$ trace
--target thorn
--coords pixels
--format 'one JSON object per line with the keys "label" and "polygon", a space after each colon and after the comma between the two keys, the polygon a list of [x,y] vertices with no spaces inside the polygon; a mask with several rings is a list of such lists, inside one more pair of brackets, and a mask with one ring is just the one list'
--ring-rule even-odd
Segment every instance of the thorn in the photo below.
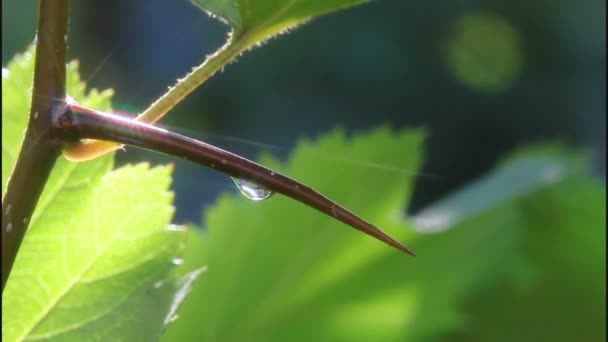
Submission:
{"label": "thorn", "polygon": [[356,215],[341,206],[334,205],[331,210],[334,217],[346,224],[382,241],[391,246],[397,249],[413,256],[417,256],[415,253],[373,225],[365,221]]}
{"label": "thorn", "polygon": [[[408,254],[415,256],[412,251],[373,225],[367,222],[317,191],[297,181],[245,158],[206,143],[163,129],[136,121],[130,120],[111,114],[94,111],[78,105],[72,105],[72,112],[79,115],[78,128],[83,138],[107,140],[122,144],[127,144],[163,153],[195,162],[205,166],[209,166],[232,177],[245,178],[265,187],[274,192],[280,193],[317,210]],[[168,164],[170,169],[175,166]]]}

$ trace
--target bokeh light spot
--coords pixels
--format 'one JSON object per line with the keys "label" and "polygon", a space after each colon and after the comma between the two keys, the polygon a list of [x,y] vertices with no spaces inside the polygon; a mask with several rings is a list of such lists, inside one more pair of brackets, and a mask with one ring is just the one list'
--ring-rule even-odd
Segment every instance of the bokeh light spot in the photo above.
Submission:
{"label": "bokeh light spot", "polygon": [[451,27],[444,44],[445,59],[449,70],[457,80],[474,90],[487,93],[501,93],[510,89],[518,79],[522,69],[523,55],[518,32],[512,25],[500,17],[490,14],[479,13],[477,14],[467,14],[458,18]]}

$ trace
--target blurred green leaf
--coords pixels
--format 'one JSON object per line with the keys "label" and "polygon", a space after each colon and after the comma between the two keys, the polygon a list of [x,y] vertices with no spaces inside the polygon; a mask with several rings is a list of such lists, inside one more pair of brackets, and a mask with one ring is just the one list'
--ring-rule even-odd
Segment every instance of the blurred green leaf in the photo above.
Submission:
{"label": "blurred green leaf", "polygon": [[466,299],[464,307],[468,313],[465,323],[457,332],[444,335],[443,341],[537,341],[541,340],[562,341],[582,340],[587,341],[604,341],[606,336],[605,321],[606,192],[605,184],[593,179],[585,166],[587,161],[583,154],[574,152],[556,144],[525,148],[511,155],[493,172],[425,210],[415,217],[415,222],[426,224],[421,230],[436,229],[455,229],[481,224],[479,214],[489,210],[504,211],[509,203],[519,217],[518,226],[507,228],[521,231],[520,241],[515,249],[507,271],[493,281],[493,285],[482,289]]}
{"label": "blurred green leaf", "polygon": [[[267,155],[262,162],[318,188],[408,244],[419,254],[415,259],[407,258],[376,241],[282,197],[275,197],[261,203],[250,202],[237,195],[223,195],[215,207],[206,211],[204,260],[208,266],[207,275],[193,288],[191,296],[181,309],[180,316],[163,337],[164,341],[371,341],[412,341],[438,339],[517,340],[573,339],[581,328],[585,340],[596,340],[603,333],[605,273],[602,269],[605,254],[604,186],[593,182],[582,171],[581,157],[566,150],[548,151],[543,148],[516,154],[470,190],[478,200],[491,202],[475,211],[466,210],[449,230],[433,234],[413,232],[400,217],[411,188],[411,178],[382,169],[355,168],[347,161],[362,160],[414,170],[418,166],[421,135],[417,133],[392,133],[387,129],[381,129],[348,140],[341,131],[320,138],[317,143],[301,142],[285,166]],[[583,315],[580,319],[567,316],[568,309]],[[530,309],[524,314],[516,303]],[[341,158],[318,158],[334,154]],[[564,269],[576,276],[571,279]],[[506,194],[493,194],[502,189]]]}
{"label": "blurred green leaf", "polygon": [[564,149],[557,145],[543,145],[524,149],[516,153],[494,170],[486,175],[479,178],[455,192],[448,195],[411,217],[412,223],[420,230],[424,232],[435,232],[447,229],[468,218],[473,217],[502,204],[506,201],[516,199],[535,191],[542,187],[556,184],[576,172],[580,171],[580,162],[573,153]]}
{"label": "blurred green leaf", "polygon": [[[437,235],[419,234],[412,231],[402,219],[402,212],[411,191],[412,178],[386,169],[354,167],[344,160],[361,160],[413,170],[419,166],[421,132],[402,132],[395,134],[384,128],[348,140],[340,131],[322,137],[315,143],[301,142],[285,166],[267,155],[262,162],[317,188],[409,245],[418,253],[418,257],[410,258],[370,238],[285,198],[277,196],[261,203],[249,202],[237,195],[223,195],[215,207],[205,212],[207,226],[205,257],[208,270],[204,279],[195,286],[189,299],[181,309],[180,318],[168,330],[163,340],[170,341],[220,340],[225,341],[333,341],[337,340],[360,341],[421,340],[460,325],[463,321],[458,305],[461,299],[505,270],[519,237],[517,212],[509,209],[487,212],[480,219],[479,223]],[[341,158],[319,158],[320,155],[337,155]]]}
{"label": "blurred green leaf", "polygon": [[247,40],[250,45],[264,40],[287,29],[303,22],[313,17],[360,4],[370,0],[258,0],[254,1],[244,0],[193,0],[193,2],[212,14],[225,20],[233,29],[233,36],[239,36],[248,35]]}
{"label": "blurred green leaf", "polygon": [[606,335],[606,244],[606,185],[584,174],[571,175],[558,186],[546,188],[518,201],[518,208],[523,218],[522,229],[525,233],[517,255],[526,262],[513,264],[512,270],[492,287],[486,289],[468,299],[467,310],[469,315],[467,326],[449,340],[460,341],[546,341],[606,341]]}
{"label": "blurred green leaf", "polygon": [[[2,338],[7,341],[21,341],[27,339],[72,341],[147,340],[158,338],[161,332],[172,301],[181,282],[172,272],[175,268],[172,262],[179,252],[185,234],[167,228],[173,212],[171,204],[173,195],[167,191],[170,181],[171,167],[158,167],[151,169],[146,165],[129,166],[110,172],[114,158],[110,155],[84,163],[71,163],[61,157],[53,170],[35,211],[2,296]],[[31,49],[3,68],[2,143],[3,190],[16,158],[27,122],[34,58]],[[82,104],[102,110],[109,110],[111,91],[98,92],[94,90],[86,93],[84,84],[79,81],[77,63],[69,63],[67,79],[69,93]]]}

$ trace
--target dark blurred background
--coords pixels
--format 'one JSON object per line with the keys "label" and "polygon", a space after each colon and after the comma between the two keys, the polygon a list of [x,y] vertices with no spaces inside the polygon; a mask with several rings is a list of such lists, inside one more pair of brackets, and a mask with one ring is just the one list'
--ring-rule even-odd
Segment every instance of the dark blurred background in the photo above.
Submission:
{"label": "dark blurred background", "polygon": [[[568,0],[418,1],[383,0],[318,18],[243,55],[178,105],[161,123],[253,159],[262,149],[257,145],[231,141],[229,137],[272,145],[272,152],[284,158],[300,137],[312,138],[339,126],[351,132],[364,131],[385,123],[397,128],[424,127],[428,133],[423,170],[405,170],[418,174],[416,188],[409,211],[413,212],[489,170],[506,152],[536,141],[555,140],[590,150],[596,175],[605,180],[606,106],[606,1],[597,0],[575,1]],[[114,106],[118,111],[141,112],[181,76],[224,43],[229,27],[209,17],[186,0],[73,0],[69,57],[80,59],[82,77],[92,88],[115,88]],[[176,222],[200,222],[201,208],[211,203],[218,192],[233,188],[228,178],[207,169],[148,152],[131,148],[117,154],[118,164],[148,160],[155,163],[175,162]],[[35,32],[37,0],[2,0],[2,65],[32,42]]]}

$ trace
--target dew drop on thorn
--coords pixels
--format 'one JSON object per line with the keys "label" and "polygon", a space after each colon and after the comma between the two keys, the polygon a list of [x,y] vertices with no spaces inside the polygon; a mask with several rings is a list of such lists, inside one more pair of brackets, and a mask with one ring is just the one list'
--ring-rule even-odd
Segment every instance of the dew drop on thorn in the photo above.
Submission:
{"label": "dew drop on thorn", "polygon": [[264,200],[270,197],[273,193],[272,191],[265,187],[250,181],[245,180],[236,178],[232,178],[237,187],[242,194],[249,199],[255,201],[259,201]]}

